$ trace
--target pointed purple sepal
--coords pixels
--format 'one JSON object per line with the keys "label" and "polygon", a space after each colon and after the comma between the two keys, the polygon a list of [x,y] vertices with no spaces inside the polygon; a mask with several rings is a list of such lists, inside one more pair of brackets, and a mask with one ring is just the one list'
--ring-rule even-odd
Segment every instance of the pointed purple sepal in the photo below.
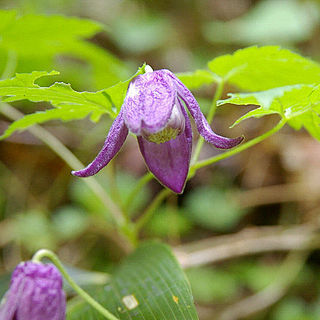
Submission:
{"label": "pointed purple sepal", "polygon": [[233,138],[228,138],[218,135],[212,131],[210,126],[202,112],[196,100],[192,94],[182,82],[172,73],[169,70],[168,73],[175,81],[176,86],[178,95],[185,103],[191,115],[194,119],[199,133],[208,142],[212,144],[216,147],[222,149],[228,149],[234,147],[242,142],[244,138],[243,137]]}
{"label": "pointed purple sepal", "polygon": [[124,122],[122,109],[119,114],[113,123],[108,134],[103,147],[95,159],[85,168],[81,170],[77,171],[72,171],[72,174],[79,177],[88,177],[94,175],[107,165],[118,152],[122,146],[128,134],[128,130]]}
{"label": "pointed purple sepal", "polygon": [[183,107],[178,103],[185,118],[185,130],[176,139],[168,141],[164,143],[158,144],[148,141],[142,137],[138,137],[139,146],[142,154],[149,169],[162,184],[176,193],[182,193],[183,191],[188,174],[192,147],[192,131],[190,121],[186,112]]}

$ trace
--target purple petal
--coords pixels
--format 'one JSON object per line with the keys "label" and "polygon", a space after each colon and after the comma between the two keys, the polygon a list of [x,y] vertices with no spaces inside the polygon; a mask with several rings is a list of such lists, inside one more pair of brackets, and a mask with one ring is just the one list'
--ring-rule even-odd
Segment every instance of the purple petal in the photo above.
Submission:
{"label": "purple petal", "polygon": [[85,168],[81,170],[77,171],[72,171],[73,175],[81,177],[86,177],[94,175],[107,165],[111,160],[115,156],[122,146],[128,134],[128,130],[124,122],[122,108],[119,114],[113,123],[106,139],[103,147],[95,159]]}
{"label": "purple petal", "polygon": [[124,103],[123,108],[125,122],[129,130],[136,135],[141,135],[141,131],[144,130],[149,133],[155,133],[163,129],[169,120],[176,97],[176,89],[174,83],[165,70],[157,70],[159,71],[149,72],[138,76],[130,83]]}
{"label": "purple petal", "polygon": [[13,320],[17,311],[21,296],[23,293],[24,285],[16,282],[11,284],[11,288],[10,289],[6,294],[4,300],[5,298],[5,300],[2,306],[1,304],[0,311],[0,320]]}
{"label": "purple petal", "polygon": [[167,142],[160,144],[153,143],[146,140],[142,137],[138,137],[138,140],[141,152],[149,169],[161,183],[176,193],[182,193],[183,191],[188,173],[192,146],[192,131],[189,118],[184,108],[180,105],[180,101],[179,104],[186,119],[185,126],[185,130],[176,139],[167,141]]}
{"label": "purple petal", "polygon": [[53,265],[49,264],[46,265],[29,261],[18,265],[12,275],[10,287],[3,305],[0,310],[0,320],[21,320],[25,319],[40,320],[46,319],[55,320],[65,320],[65,309],[66,305],[65,296],[62,286],[62,278],[58,270]]}
{"label": "purple petal", "polygon": [[198,130],[205,140],[213,145],[218,148],[224,149],[228,149],[233,147],[237,145],[243,141],[243,137],[234,138],[228,138],[218,135],[212,131],[210,126],[202,112],[196,100],[190,91],[186,87],[174,74],[169,71],[167,71],[170,76],[174,79],[177,89],[178,95],[185,103],[190,113],[194,119]]}

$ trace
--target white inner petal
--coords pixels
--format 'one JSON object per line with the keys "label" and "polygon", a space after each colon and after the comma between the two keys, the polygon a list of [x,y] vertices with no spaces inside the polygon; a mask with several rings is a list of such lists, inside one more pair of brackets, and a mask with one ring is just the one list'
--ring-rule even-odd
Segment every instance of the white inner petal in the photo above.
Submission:
{"label": "white inner petal", "polygon": [[139,90],[135,85],[134,83],[131,83],[128,90],[127,95],[127,96],[131,97],[135,97],[139,92]]}
{"label": "white inner petal", "polygon": [[149,73],[154,71],[153,70],[151,66],[150,65],[146,65],[145,68],[145,73]]}

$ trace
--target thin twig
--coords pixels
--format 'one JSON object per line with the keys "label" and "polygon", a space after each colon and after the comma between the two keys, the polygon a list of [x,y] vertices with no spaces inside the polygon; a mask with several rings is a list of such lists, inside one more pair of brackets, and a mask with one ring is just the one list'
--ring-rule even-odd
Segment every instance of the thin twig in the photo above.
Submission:
{"label": "thin twig", "polygon": [[242,191],[232,194],[232,198],[237,202],[239,206],[243,208],[276,203],[288,202],[311,201],[319,199],[320,189],[319,190],[320,184],[296,183],[289,184],[285,184],[268,186],[257,188],[250,190]]}
{"label": "thin twig", "polygon": [[277,227],[269,227],[265,228],[261,227],[245,230],[233,235],[221,236],[199,241],[176,247],[174,252],[183,268],[188,268],[196,266],[200,266],[236,258],[242,256],[275,251],[290,251],[309,250],[320,247],[320,236],[317,230],[317,226],[312,226],[307,225],[303,226],[287,228]]}

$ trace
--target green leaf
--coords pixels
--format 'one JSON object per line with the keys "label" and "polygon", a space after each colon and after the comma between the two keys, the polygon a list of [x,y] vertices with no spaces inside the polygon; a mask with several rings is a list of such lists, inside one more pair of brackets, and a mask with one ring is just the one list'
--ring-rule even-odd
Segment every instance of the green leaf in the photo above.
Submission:
{"label": "green leaf", "polygon": [[208,65],[210,70],[225,80],[243,90],[250,91],[260,91],[283,86],[299,84],[311,84],[319,82],[320,74],[320,64],[290,51],[276,46],[269,46],[259,47],[256,46],[236,51],[234,54],[221,56],[210,61]]}
{"label": "green leaf", "polygon": [[10,102],[27,99],[33,102],[48,101],[57,109],[52,109],[27,115],[11,124],[8,129],[4,132],[0,139],[6,138],[16,131],[25,129],[33,125],[56,119],[64,121],[69,121],[77,119],[81,119],[91,114],[91,120],[98,121],[101,115],[106,113],[114,118],[118,114],[124,99],[128,85],[132,78],[144,72],[144,67],[143,65],[134,76],[124,82],[120,82],[113,86],[101,91],[93,92],[78,92],[72,89],[70,84],[57,82],[48,87],[41,87],[34,82],[42,77],[60,74],[55,71],[49,73],[44,71],[35,71],[30,74],[18,74],[13,78],[0,81],[0,95],[3,101]]}
{"label": "green leaf", "polygon": [[1,33],[8,28],[9,25],[13,22],[16,17],[16,11],[12,10],[0,10],[0,33]]}
{"label": "green leaf", "polygon": [[6,23],[6,28],[2,28],[1,41],[1,46],[8,50],[12,50],[20,54],[33,56],[44,55],[53,55],[68,50],[69,47],[82,41],[83,39],[91,37],[95,34],[103,29],[102,25],[96,22],[90,20],[54,15],[49,16],[43,15],[29,14],[22,16],[14,15],[12,14],[10,23]]}
{"label": "green leaf", "polygon": [[278,114],[283,118],[287,120],[290,126],[297,130],[303,127],[314,137],[320,141],[320,120],[319,116],[320,112],[320,85],[294,85],[292,86],[281,87],[260,92],[250,93],[244,93],[230,94],[230,98],[218,101],[217,105],[222,105],[228,103],[240,105],[259,105],[260,107],[249,112],[237,120],[233,125],[233,126],[244,120],[252,117],[259,118],[271,114]]}
{"label": "green leaf", "polygon": [[208,85],[217,82],[217,76],[211,72],[207,70],[200,70],[200,69],[193,72],[188,72],[177,74],[178,77],[184,84],[186,86],[191,90],[193,89],[197,89],[203,86],[204,85]]}
{"label": "green leaf", "polygon": [[[168,246],[155,242],[150,242],[142,245],[130,256],[123,263],[114,275],[110,284],[100,290],[97,297],[104,306],[121,320],[127,319],[161,320],[165,319],[186,320],[198,319],[194,305],[190,287],[188,282],[184,274]],[[84,303],[79,303],[70,307],[67,316],[68,320],[102,320],[105,319],[89,306]]]}
{"label": "green leaf", "polygon": [[17,15],[15,11],[8,11],[0,10],[0,48],[17,54],[18,60],[23,59],[43,60],[43,58],[49,58],[53,61],[54,56],[63,54],[79,58],[89,62],[93,67],[96,81],[99,86],[109,86],[122,79],[127,77],[127,71],[123,64],[115,57],[105,50],[87,41],[86,39],[92,37],[99,32],[104,31],[105,27],[100,23],[86,19],[56,15],[47,15],[29,14],[22,16]]}
{"label": "green leaf", "polygon": [[307,112],[298,117],[295,118],[288,122],[290,126],[297,130],[298,130],[302,127],[303,127],[308,131],[311,136],[320,141],[320,122],[319,111],[310,111],[312,112]]}

